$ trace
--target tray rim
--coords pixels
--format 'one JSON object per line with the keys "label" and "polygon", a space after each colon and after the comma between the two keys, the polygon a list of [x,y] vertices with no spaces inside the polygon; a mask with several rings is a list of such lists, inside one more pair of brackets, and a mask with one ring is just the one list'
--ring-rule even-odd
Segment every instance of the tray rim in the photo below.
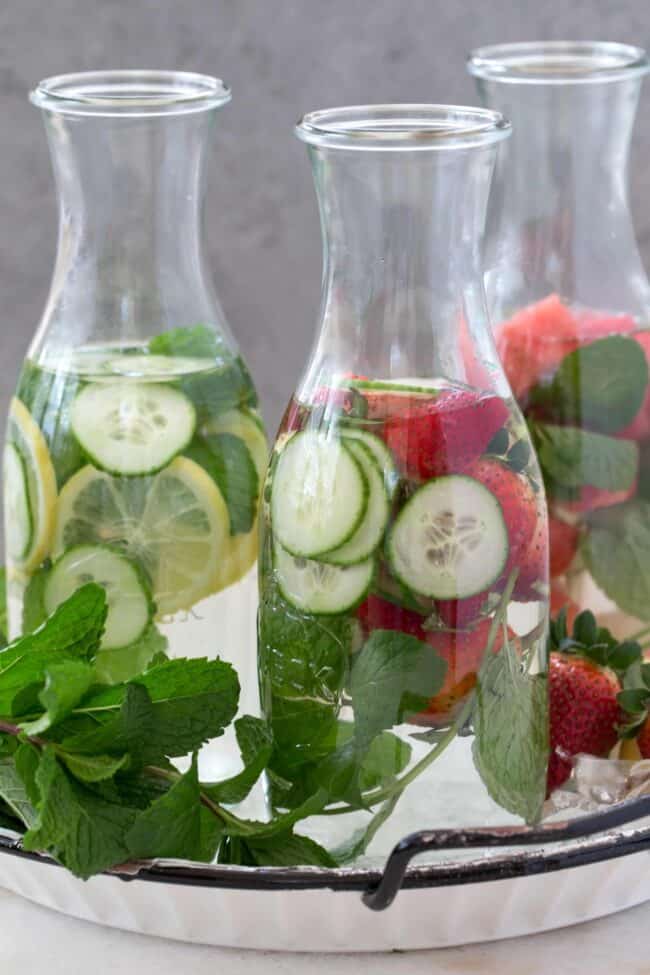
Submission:
{"label": "tray rim", "polygon": [[[101,875],[130,883],[136,881],[182,886],[270,892],[329,889],[333,892],[357,892],[362,894],[364,903],[374,910],[382,910],[389,905],[400,890],[474,885],[551,873],[650,851],[650,824],[626,829],[619,828],[563,841],[554,837],[548,841],[552,846],[545,848],[539,846],[520,852],[458,860],[421,864],[405,864],[397,876],[390,877],[391,861],[397,851],[415,843],[408,856],[417,855],[418,838],[426,834],[414,834],[402,841],[388,859],[385,869],[360,867],[321,868],[304,866],[290,867],[253,867],[201,864],[186,861],[165,859],[134,861],[106,871]],[[66,869],[49,855],[23,850],[19,834],[0,830],[0,854],[10,855],[39,865]]]}

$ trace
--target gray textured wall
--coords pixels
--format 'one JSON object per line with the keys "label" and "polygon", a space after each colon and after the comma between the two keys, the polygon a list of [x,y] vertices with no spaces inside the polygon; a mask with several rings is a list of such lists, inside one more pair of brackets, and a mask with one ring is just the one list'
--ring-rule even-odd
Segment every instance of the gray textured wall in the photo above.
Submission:
{"label": "gray textured wall", "polygon": [[[19,363],[40,315],[48,288],[56,238],[56,211],[48,157],[38,112],[27,103],[28,88],[42,77],[64,71],[117,67],[183,68],[218,74],[231,81],[235,99],[223,113],[209,196],[208,232],[210,254],[222,303],[258,383],[270,425],[274,427],[308,352],[319,300],[320,240],[310,174],[304,149],[290,133],[295,119],[306,110],[338,104],[389,100],[474,102],[473,85],[463,70],[466,50],[481,43],[529,39],[611,39],[646,45],[650,40],[650,8],[645,0],[482,0],[210,0],[0,0],[0,293],[4,312],[0,335],[0,408],[4,410]],[[633,197],[638,235],[650,266],[650,83],[646,81],[633,152]]]}

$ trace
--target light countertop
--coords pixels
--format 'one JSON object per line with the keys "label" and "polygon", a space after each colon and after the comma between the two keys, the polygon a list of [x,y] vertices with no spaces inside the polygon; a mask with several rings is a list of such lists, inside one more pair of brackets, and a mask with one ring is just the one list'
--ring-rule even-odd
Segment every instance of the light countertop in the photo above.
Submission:
{"label": "light countertop", "polygon": [[343,955],[299,955],[247,952],[190,945],[131,934],[64,917],[0,889],[0,971],[25,975],[163,975],[213,975],[217,972],[234,975],[358,975],[360,965],[373,975],[421,975],[432,973],[443,975],[543,975],[552,972],[570,975],[646,975],[650,972],[650,903],[604,919],[550,933],[490,944],[423,952],[361,956]]}

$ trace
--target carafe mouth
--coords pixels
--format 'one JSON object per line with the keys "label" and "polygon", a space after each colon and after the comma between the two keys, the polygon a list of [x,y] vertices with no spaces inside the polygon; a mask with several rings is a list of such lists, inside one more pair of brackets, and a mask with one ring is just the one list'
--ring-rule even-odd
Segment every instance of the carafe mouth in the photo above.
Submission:
{"label": "carafe mouth", "polygon": [[476,48],[469,56],[467,64],[470,74],[483,79],[509,83],[547,85],[581,84],[624,80],[636,76],[641,76],[650,70],[650,62],[644,49],[631,45],[612,42],[572,41],[549,41],[500,44]]}
{"label": "carafe mouth", "polygon": [[195,113],[219,107],[230,101],[231,91],[228,85],[219,78],[191,72],[142,70],[107,70],[60,75],[43,79],[29,97],[36,106],[51,112],[74,116],[89,115],[105,117],[146,117]]}
{"label": "carafe mouth", "polygon": [[339,107],[310,112],[301,119],[295,129],[297,137],[310,145],[321,147],[377,151],[436,150],[484,146],[500,141],[509,135],[511,126],[504,116],[492,110],[453,105],[415,104],[381,104]]}

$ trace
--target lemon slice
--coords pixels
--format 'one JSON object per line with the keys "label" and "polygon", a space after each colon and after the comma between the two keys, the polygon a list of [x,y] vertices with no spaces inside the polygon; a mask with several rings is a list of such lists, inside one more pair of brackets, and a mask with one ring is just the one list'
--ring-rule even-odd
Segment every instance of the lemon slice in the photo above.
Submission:
{"label": "lemon slice", "polygon": [[217,416],[204,425],[204,434],[209,435],[223,433],[229,433],[239,437],[243,440],[249,450],[257,471],[260,485],[264,483],[269,454],[268,444],[262,421],[258,414],[252,410],[240,409],[232,409]]}
{"label": "lemon slice", "polygon": [[258,526],[257,518],[251,530],[245,534],[238,534],[230,537],[216,573],[214,585],[214,590],[219,592],[241,579],[246,574],[256,561],[258,554]]}
{"label": "lemon slice", "polygon": [[[5,456],[5,471],[4,492],[10,557],[15,566],[23,572],[29,572],[35,569],[49,553],[54,523],[57,493],[55,472],[44,436],[22,401],[14,397],[10,405],[8,429],[8,442],[11,446]],[[19,513],[22,519],[22,527],[20,531],[9,522]]]}
{"label": "lemon slice", "polygon": [[166,616],[191,607],[215,591],[218,568],[228,550],[230,525],[227,506],[216,484],[199,465],[184,457],[178,457],[168,467],[152,477],[124,478],[114,477],[89,465],[77,472],[63,488],[59,498],[54,544],[55,553],[60,554],[72,546],[82,544],[108,544],[117,546],[144,569],[151,583],[158,616]]}

